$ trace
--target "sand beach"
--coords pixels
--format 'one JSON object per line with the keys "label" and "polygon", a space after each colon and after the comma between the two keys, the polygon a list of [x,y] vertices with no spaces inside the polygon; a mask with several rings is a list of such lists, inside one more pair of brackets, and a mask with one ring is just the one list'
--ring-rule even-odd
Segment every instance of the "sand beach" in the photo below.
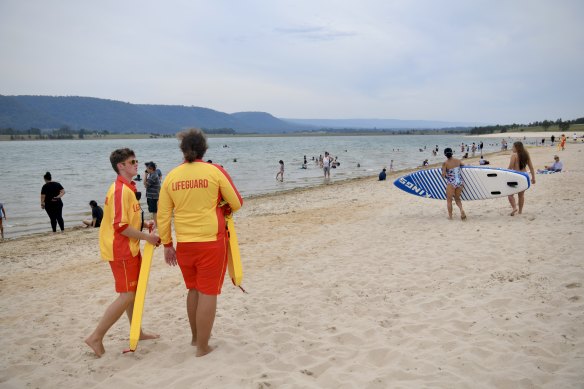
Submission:
{"label": "sand beach", "polygon": [[[129,323],[122,317],[105,338],[106,355],[98,359],[83,342],[115,295],[110,268],[99,259],[98,230],[72,229],[63,234],[42,234],[0,242],[0,388],[473,388],[581,388],[584,382],[584,205],[584,145],[569,142],[564,152],[551,147],[528,148],[536,168],[543,168],[558,153],[565,165],[562,173],[535,176],[538,182],[527,191],[524,213],[511,218],[507,198],[464,203],[468,219],[462,222],[455,206],[455,220],[447,220],[445,202],[415,198],[393,187],[394,173],[383,183],[375,177],[248,199],[235,217],[243,260],[245,294],[225,280],[211,342],[217,348],[204,358],[195,358],[185,308],[185,290],[179,269],[166,266],[161,248],[155,251],[144,316],[144,329],[161,334],[158,340],[140,342],[136,353],[121,354],[128,346]],[[507,167],[510,150],[489,156],[492,167]]]}

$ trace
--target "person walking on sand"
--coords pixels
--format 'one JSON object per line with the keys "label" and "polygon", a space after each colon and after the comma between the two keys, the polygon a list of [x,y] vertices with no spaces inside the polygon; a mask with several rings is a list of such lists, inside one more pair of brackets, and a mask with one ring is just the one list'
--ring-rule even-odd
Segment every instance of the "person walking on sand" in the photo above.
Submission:
{"label": "person walking on sand", "polygon": [[460,210],[461,220],[466,220],[466,215],[463,209],[461,199],[461,194],[464,184],[461,173],[462,162],[458,159],[453,157],[453,153],[451,148],[445,148],[444,153],[447,159],[442,166],[442,176],[446,181],[447,184],[446,189],[446,194],[448,217],[452,221],[452,211],[453,213],[452,199],[454,198],[456,204]]}
{"label": "person walking on sand", "polygon": [[[220,294],[228,261],[228,237],[226,231],[225,215],[240,209],[244,201],[233,183],[229,175],[221,166],[202,162],[207,148],[207,141],[203,133],[197,129],[192,129],[179,133],[180,145],[185,162],[168,173],[162,185],[159,201],[158,224],[166,262],[171,266],[179,265],[188,292],[186,299],[187,313],[192,335],[191,345],[196,346],[196,357],[202,357],[213,350],[209,342],[216,314],[217,296]],[[171,222],[173,217],[177,243],[176,250],[173,246]]]}
{"label": "person walking on sand", "polygon": [[558,150],[564,151],[565,150],[566,138],[565,134],[562,134],[560,140],[560,141],[558,145]]}
{"label": "person walking on sand", "polygon": [[[135,296],[141,264],[140,240],[145,240],[154,245],[159,244],[159,237],[154,233],[149,234],[141,231],[143,220],[142,211],[137,196],[136,184],[131,179],[137,174],[138,162],[133,151],[127,148],[114,150],[109,157],[113,169],[118,174],[116,180],[110,187],[107,193],[104,206],[104,213],[99,232],[99,242],[101,255],[104,260],[108,261],[112,271],[115,283],[115,289],[119,296],[109,305],[94,331],[84,341],[99,358],[106,352],[103,343],[104,336],[107,332],[119,319],[125,311],[131,324]],[[140,340],[154,339],[160,336],[140,330]],[[153,222],[149,222],[144,225],[152,226]]]}
{"label": "person walking on sand", "polygon": [[4,240],[4,232],[3,223],[2,219],[3,219],[7,220],[6,215],[6,210],[3,204],[4,203],[0,203],[0,235],[2,240]]}
{"label": "person walking on sand", "polygon": [[[535,172],[528,152],[521,141],[518,141],[513,143],[512,153],[508,169],[522,172],[526,172],[526,168],[528,167],[531,174],[531,183],[536,184],[535,176]],[[518,193],[518,207],[514,195],[509,195],[508,199],[512,208],[511,216],[518,214],[522,214],[524,203],[524,195],[525,191]]]}
{"label": "person walking on sand", "polygon": [[52,181],[52,177],[50,172],[46,172],[44,176],[45,183],[41,190],[41,208],[45,210],[49,217],[53,233],[56,232],[57,223],[62,233],[64,230],[64,221],[62,215],[63,203],[61,199],[65,193],[63,186],[59,182]]}
{"label": "person walking on sand", "polygon": [[[280,160],[279,163],[279,170],[277,174],[276,175],[276,180],[278,180],[281,182],[283,182],[284,170],[284,164],[283,160]],[[280,179],[277,178],[280,177]]]}

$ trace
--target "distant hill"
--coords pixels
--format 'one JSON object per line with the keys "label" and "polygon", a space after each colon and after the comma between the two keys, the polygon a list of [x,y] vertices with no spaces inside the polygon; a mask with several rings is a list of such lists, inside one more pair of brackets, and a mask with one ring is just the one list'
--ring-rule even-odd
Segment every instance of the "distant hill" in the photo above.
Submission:
{"label": "distant hill", "polygon": [[275,134],[288,132],[330,130],[376,130],[431,129],[455,128],[480,126],[485,124],[454,122],[386,119],[279,119],[266,112],[239,112],[230,114],[202,107],[175,105],[156,105],[134,104],[126,102],[88,97],[70,96],[33,96],[29,95],[11,96],[0,95],[0,128],[19,130],[27,130],[31,128],[54,129],[69,126],[72,130],[107,131],[115,133],[148,133],[173,134],[183,129],[193,127],[207,129],[231,129],[239,133]]}
{"label": "distant hill", "polygon": [[312,130],[316,128],[309,125],[284,121],[275,117],[269,113],[261,112],[240,112],[231,114],[231,116],[248,125],[252,128],[259,132],[271,133],[284,132],[295,132],[305,130]]}
{"label": "distant hill", "polygon": [[183,129],[193,127],[209,129],[222,129],[229,128],[241,133],[279,133],[306,129],[306,126],[280,120],[267,113],[257,112],[242,112],[232,115],[206,108],[171,105],[143,105],[111,100],[87,97],[67,96],[0,96],[0,128],[12,128],[18,130],[26,130],[32,128],[49,129],[67,126],[76,129],[107,131],[117,133],[123,132],[172,134]]}
{"label": "distant hill", "polygon": [[314,126],[319,128],[338,129],[350,128],[351,129],[379,129],[392,130],[415,129],[441,129],[450,128],[471,127],[483,125],[485,123],[455,122],[416,120],[380,119],[282,119],[292,123]]}

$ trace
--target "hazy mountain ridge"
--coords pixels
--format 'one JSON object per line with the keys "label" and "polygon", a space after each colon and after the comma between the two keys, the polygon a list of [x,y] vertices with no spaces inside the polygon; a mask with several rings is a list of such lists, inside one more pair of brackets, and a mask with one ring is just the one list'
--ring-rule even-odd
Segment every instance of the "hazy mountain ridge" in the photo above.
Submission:
{"label": "hazy mountain ridge", "polygon": [[176,105],[134,104],[127,102],[89,97],[71,96],[34,96],[30,95],[8,96],[0,95],[0,128],[11,128],[17,130],[26,130],[31,128],[52,129],[68,126],[74,130],[107,131],[117,133],[148,133],[173,134],[183,129],[193,127],[208,129],[232,129],[239,133],[258,133],[262,134],[307,131],[318,131],[322,129],[392,130],[396,129],[434,129],[458,127],[469,127],[477,124],[468,123],[413,120],[379,119],[280,119],[266,112],[238,112],[230,114],[203,107]]}
{"label": "hazy mountain ridge", "polygon": [[413,129],[442,129],[449,128],[472,127],[483,125],[485,123],[455,122],[424,120],[410,120],[388,119],[299,119],[283,118],[282,120],[298,124],[314,126],[319,128],[342,129],[340,128],[363,129],[385,129],[390,130]]}

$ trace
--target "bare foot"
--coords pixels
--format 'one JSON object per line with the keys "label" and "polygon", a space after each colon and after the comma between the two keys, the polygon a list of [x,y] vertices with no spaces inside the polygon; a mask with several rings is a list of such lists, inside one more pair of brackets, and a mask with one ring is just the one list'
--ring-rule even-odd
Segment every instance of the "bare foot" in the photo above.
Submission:
{"label": "bare foot", "polygon": [[513,209],[513,210],[510,214],[510,216],[515,216],[515,214],[519,211],[517,209]]}
{"label": "bare foot", "polygon": [[202,348],[197,348],[196,357],[202,357],[210,353],[214,350],[214,347],[206,346],[208,347]]}
{"label": "bare foot", "polygon": [[461,214],[461,220],[463,220],[463,221],[467,219],[467,217],[464,211],[462,211]]}
{"label": "bare foot", "polygon": [[97,340],[93,339],[90,335],[85,341],[85,342],[93,351],[95,353],[97,357],[101,357],[105,352],[105,349],[101,340]]}
{"label": "bare foot", "polygon": [[139,339],[142,340],[156,339],[160,338],[160,335],[158,334],[149,334],[142,331]]}

